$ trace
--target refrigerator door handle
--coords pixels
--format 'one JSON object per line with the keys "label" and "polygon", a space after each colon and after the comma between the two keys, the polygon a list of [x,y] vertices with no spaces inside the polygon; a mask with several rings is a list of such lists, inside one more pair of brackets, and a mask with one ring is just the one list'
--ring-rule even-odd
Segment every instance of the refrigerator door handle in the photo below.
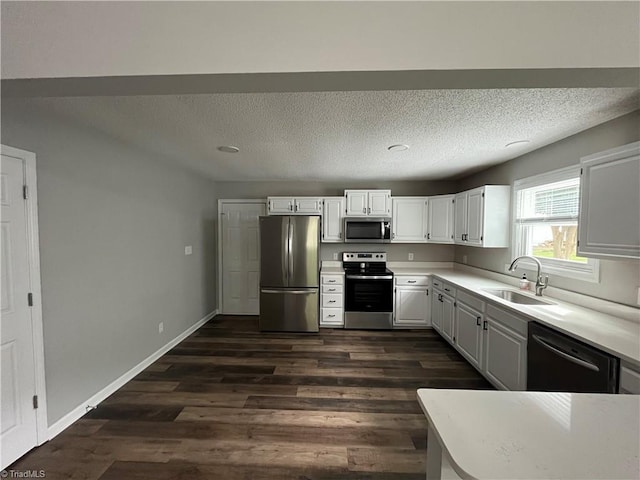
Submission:
{"label": "refrigerator door handle", "polygon": [[293,224],[289,221],[287,234],[288,264],[288,284],[290,285],[293,274],[294,267],[293,264]]}
{"label": "refrigerator door handle", "polygon": [[317,293],[317,289],[300,289],[292,290],[286,289],[288,290],[266,289],[261,289],[261,293],[270,294],[310,294]]}

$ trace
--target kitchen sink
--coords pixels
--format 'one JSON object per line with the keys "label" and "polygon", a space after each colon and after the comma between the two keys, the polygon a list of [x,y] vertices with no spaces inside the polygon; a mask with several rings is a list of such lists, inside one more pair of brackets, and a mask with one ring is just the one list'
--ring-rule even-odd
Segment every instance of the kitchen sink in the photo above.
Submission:
{"label": "kitchen sink", "polygon": [[554,305],[554,303],[534,297],[527,295],[522,294],[516,291],[507,289],[484,289],[485,292],[500,298],[509,302],[519,304],[544,306],[545,305]]}

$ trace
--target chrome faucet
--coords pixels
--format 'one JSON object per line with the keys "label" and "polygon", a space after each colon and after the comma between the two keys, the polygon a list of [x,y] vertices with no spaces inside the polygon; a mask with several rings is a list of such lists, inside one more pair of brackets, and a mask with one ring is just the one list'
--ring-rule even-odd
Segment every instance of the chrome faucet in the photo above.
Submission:
{"label": "chrome faucet", "polygon": [[526,256],[521,256],[514,259],[509,267],[509,271],[514,271],[518,262],[522,259],[527,259],[531,260],[536,263],[537,267],[537,271],[535,289],[535,296],[542,296],[543,291],[548,285],[549,275],[543,277],[541,273],[542,266],[540,261],[536,258],[532,256]]}

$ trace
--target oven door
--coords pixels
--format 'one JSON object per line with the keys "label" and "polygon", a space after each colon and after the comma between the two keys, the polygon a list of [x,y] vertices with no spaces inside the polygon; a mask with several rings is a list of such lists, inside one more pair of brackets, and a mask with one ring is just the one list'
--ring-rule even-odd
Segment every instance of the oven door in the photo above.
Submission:
{"label": "oven door", "polygon": [[393,313],[393,275],[381,275],[377,276],[365,275],[356,275],[346,274],[345,308],[345,312],[359,312],[374,313],[378,312]]}

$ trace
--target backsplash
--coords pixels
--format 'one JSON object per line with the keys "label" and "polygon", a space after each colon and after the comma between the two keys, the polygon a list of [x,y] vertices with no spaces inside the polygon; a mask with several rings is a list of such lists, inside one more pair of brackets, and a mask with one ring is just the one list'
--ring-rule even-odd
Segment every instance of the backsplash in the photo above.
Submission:
{"label": "backsplash", "polygon": [[392,262],[408,262],[408,253],[414,253],[414,262],[452,262],[454,258],[455,247],[451,245],[423,244],[368,244],[346,243],[322,243],[320,250],[320,257],[322,261],[333,260],[333,254],[337,252],[340,261],[342,252],[350,251],[367,252],[387,252],[387,261]]}

